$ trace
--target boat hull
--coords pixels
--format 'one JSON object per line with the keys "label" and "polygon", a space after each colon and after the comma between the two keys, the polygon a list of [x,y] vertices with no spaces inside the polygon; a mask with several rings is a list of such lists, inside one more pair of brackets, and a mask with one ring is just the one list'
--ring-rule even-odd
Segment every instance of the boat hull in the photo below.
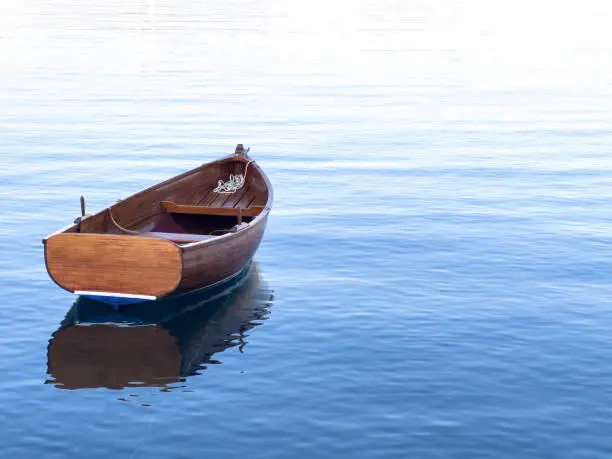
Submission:
{"label": "boat hull", "polygon": [[182,279],[174,293],[181,293],[212,285],[229,277],[243,269],[253,257],[258,248],[263,237],[267,222],[267,215],[245,230],[203,243],[189,245],[182,247]]}
{"label": "boat hull", "polygon": [[247,264],[238,271],[227,277],[217,282],[197,289],[174,294],[155,299],[144,299],[135,297],[106,295],[86,294],[79,294],[79,297],[85,299],[107,304],[112,306],[116,309],[123,306],[147,304],[145,303],[160,305],[177,301],[184,301],[192,296],[203,297],[212,297],[226,290],[242,280],[252,264],[252,260],[248,260]]}
{"label": "boat hull", "polygon": [[[76,219],[75,224],[44,238],[46,268],[51,278],[61,287],[73,293],[117,305],[164,298],[212,286],[231,278],[247,266],[257,250],[263,237],[272,203],[272,187],[266,176],[256,163],[247,156],[236,154],[204,165],[144,190],[93,215],[85,215],[85,206],[82,200],[82,217]],[[219,182],[240,175],[243,181],[240,187],[232,191],[218,191]]]}
{"label": "boat hull", "polygon": [[54,281],[63,288],[76,294],[117,306],[159,299],[213,286],[231,279],[248,267],[263,237],[267,220],[267,216],[248,229],[213,240],[181,247],[172,243],[151,238],[110,235],[70,234],[60,234],[47,239],[45,246],[45,255],[48,272]]}

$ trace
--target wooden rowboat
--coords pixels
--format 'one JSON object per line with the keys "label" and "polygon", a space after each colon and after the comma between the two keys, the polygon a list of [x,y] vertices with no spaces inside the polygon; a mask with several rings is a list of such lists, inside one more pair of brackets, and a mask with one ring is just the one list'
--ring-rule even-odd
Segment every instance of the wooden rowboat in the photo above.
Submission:
{"label": "wooden rowboat", "polygon": [[272,204],[272,187],[264,172],[248,155],[248,151],[238,144],[234,154],[202,166],[151,187],[113,205],[94,215],[85,215],[85,204],[81,199],[81,217],[68,227],[53,234],[44,239],[46,267],[51,278],[61,287],[76,294],[95,297],[114,304],[156,299],[195,290],[229,280],[243,270],[253,257],[262,239]]}

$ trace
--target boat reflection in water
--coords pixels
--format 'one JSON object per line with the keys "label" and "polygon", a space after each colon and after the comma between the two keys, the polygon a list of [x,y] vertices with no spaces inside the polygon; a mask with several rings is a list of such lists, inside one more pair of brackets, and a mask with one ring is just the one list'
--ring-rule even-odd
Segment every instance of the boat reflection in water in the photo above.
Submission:
{"label": "boat reflection in water", "polygon": [[196,374],[208,364],[217,362],[211,358],[214,354],[235,346],[243,347],[246,343],[247,331],[267,320],[274,293],[263,283],[257,265],[254,263],[229,284],[186,294],[179,297],[127,306],[116,313],[110,305],[82,298],[76,301],[51,339],[48,348],[48,372],[51,378],[46,382],[59,388],[70,389],[104,387],[114,389],[142,386],[164,386],[182,381],[184,377]]}

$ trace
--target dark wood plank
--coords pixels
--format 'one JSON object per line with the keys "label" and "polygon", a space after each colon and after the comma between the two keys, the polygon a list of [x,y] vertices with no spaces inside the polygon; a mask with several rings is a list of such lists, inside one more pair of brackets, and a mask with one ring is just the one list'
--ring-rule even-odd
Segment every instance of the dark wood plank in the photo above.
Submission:
{"label": "dark wood plank", "polygon": [[178,213],[198,215],[236,216],[253,217],[257,215],[262,211],[262,207],[255,207],[247,209],[237,208],[215,207],[181,205],[166,201],[162,201],[161,203],[168,212],[173,213]]}
{"label": "dark wood plank", "polygon": [[254,255],[260,243],[264,233],[267,221],[267,216],[251,225],[246,229],[212,241],[206,244],[188,245],[182,248],[183,258],[183,279],[176,292],[188,291],[203,285],[209,285],[224,279],[242,269]]}
{"label": "dark wood plank", "polygon": [[210,207],[222,207],[224,202],[232,195],[229,193],[215,193],[215,198],[207,205]]}
{"label": "dark wood plank", "polygon": [[183,201],[180,202],[191,205],[198,205],[200,201],[203,197],[209,195],[207,194],[215,188],[209,185],[203,186],[195,187],[192,194],[187,198]]}
{"label": "dark wood plank", "polygon": [[177,243],[187,243],[198,242],[211,239],[216,236],[207,235],[180,233],[154,232],[145,232],[140,234],[142,236],[168,240]]}
{"label": "dark wood plank", "polygon": [[209,187],[202,196],[201,196],[195,201],[194,205],[198,205],[202,206],[207,205],[214,199],[215,195],[214,191],[215,187]]}
{"label": "dark wood plank", "polygon": [[248,192],[249,186],[245,184],[240,190],[238,190],[230,195],[228,199],[224,202],[223,207],[235,207],[235,206],[240,200],[244,194]]}
{"label": "dark wood plank", "polygon": [[248,192],[243,195],[240,200],[236,203],[235,208],[247,208],[253,197],[253,191],[249,188]]}

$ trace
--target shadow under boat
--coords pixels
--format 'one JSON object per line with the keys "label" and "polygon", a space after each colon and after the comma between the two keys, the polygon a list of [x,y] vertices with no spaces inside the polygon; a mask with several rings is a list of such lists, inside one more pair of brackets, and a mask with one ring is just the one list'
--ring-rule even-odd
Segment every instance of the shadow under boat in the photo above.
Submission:
{"label": "shadow under boat", "polygon": [[273,300],[273,292],[262,279],[257,265],[254,263],[222,289],[191,292],[177,297],[126,306],[117,311],[110,305],[82,297],[77,299],[57,330],[53,334],[48,347],[48,371],[50,378],[45,382],[66,389],[105,387],[112,389],[143,386],[165,386],[182,381],[185,377],[196,374],[208,364],[217,363],[211,356],[236,345],[242,349],[246,343],[247,332],[267,319]]}

